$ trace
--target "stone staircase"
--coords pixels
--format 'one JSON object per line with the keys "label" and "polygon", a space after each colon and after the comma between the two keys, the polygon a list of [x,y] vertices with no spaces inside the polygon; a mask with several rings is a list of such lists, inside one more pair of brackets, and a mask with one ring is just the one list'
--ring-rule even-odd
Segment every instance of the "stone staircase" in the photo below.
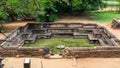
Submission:
{"label": "stone staircase", "polygon": [[48,54],[49,55],[45,55],[44,58],[49,59],[62,59],[63,57],[63,55],[56,54],[52,55]]}
{"label": "stone staircase", "polygon": [[64,57],[62,55],[56,54],[55,55],[51,55],[50,58],[51,59],[62,59]]}

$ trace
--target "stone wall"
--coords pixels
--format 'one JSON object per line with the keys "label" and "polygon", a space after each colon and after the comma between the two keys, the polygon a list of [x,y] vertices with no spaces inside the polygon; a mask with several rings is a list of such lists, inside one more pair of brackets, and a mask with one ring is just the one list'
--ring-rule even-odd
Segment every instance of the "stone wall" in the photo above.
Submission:
{"label": "stone wall", "polygon": [[[67,57],[71,57],[72,56],[78,58],[94,57],[120,57],[120,47],[98,47],[94,48],[65,48],[64,56]],[[14,48],[0,49],[0,55],[3,57],[17,57],[15,56],[24,57],[43,57],[48,54],[49,54],[49,48],[25,48],[21,47],[23,48]]]}
{"label": "stone wall", "polygon": [[0,40],[0,44],[4,43],[3,42],[3,40]]}
{"label": "stone wall", "polygon": [[81,58],[92,57],[120,57],[120,48],[118,47],[104,47],[106,48],[102,47],[104,48],[76,48],[78,49],[69,48],[65,49],[65,56],[69,57],[72,56],[77,58]]}
{"label": "stone wall", "polygon": [[115,28],[120,28],[120,18],[115,18],[117,19],[113,19],[112,24],[112,26],[110,27]]}
{"label": "stone wall", "polygon": [[43,56],[49,53],[49,49],[47,48],[25,48],[21,47],[23,48],[12,48],[0,49],[0,52],[1,56],[6,57],[14,57],[18,56],[23,57],[28,57],[39,56]]}

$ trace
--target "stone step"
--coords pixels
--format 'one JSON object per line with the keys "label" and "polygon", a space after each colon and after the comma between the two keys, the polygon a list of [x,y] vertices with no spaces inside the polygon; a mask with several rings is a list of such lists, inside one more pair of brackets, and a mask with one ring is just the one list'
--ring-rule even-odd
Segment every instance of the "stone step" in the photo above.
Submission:
{"label": "stone step", "polygon": [[51,59],[62,59],[64,57],[62,55],[56,54],[55,55],[51,55],[50,58]]}

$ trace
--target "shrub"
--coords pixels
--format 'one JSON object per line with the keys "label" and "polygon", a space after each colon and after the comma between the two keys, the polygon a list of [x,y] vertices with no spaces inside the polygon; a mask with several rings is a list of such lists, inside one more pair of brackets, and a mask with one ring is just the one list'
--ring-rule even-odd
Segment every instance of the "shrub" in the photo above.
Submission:
{"label": "shrub", "polygon": [[[33,19],[39,21],[53,21],[57,19],[59,14],[60,13],[64,14],[65,13],[83,12],[85,11],[92,10],[96,10],[103,7],[104,3],[103,5],[102,0],[0,0],[2,1],[0,2],[5,4],[1,6],[3,7],[0,7],[0,15],[1,13],[6,15],[1,15],[1,17],[5,19],[9,14],[9,17],[18,18],[22,18],[24,20],[28,20],[32,19],[33,21]],[[3,10],[6,10],[4,13]]]}

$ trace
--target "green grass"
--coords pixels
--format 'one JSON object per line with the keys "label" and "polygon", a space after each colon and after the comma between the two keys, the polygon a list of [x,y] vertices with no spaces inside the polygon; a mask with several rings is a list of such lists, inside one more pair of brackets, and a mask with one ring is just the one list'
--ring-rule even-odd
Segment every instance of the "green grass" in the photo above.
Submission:
{"label": "green grass", "polygon": [[65,45],[67,47],[91,47],[98,46],[98,44],[90,44],[88,39],[75,39],[72,37],[67,36],[63,37],[53,37],[50,39],[40,39],[36,40],[34,44],[25,44],[24,47],[37,47],[46,46],[50,48],[52,50],[50,51],[58,52],[56,50],[56,46],[61,45]]}
{"label": "green grass", "polygon": [[113,0],[109,1],[102,1],[108,5],[119,5],[119,1],[118,3],[116,0]]}
{"label": "green grass", "polygon": [[115,18],[120,18],[120,13],[119,13],[116,11],[107,11],[105,12],[94,12],[90,14],[90,16],[94,16],[95,18],[91,20],[93,20],[99,22],[104,22],[111,23],[114,17]]}
{"label": "green grass", "polygon": [[120,13],[119,13],[116,11],[112,11],[112,9],[118,9],[119,7],[119,2],[118,2],[115,0],[103,0],[104,3],[106,3],[108,8],[112,8],[108,11],[100,12],[94,12],[89,15],[95,18],[92,18],[92,20],[97,22],[104,23],[111,23],[114,17],[115,18],[120,18]]}
{"label": "green grass", "polygon": [[119,6],[119,2],[115,0],[106,0],[108,1],[103,1],[107,6],[108,7],[118,7]]}

